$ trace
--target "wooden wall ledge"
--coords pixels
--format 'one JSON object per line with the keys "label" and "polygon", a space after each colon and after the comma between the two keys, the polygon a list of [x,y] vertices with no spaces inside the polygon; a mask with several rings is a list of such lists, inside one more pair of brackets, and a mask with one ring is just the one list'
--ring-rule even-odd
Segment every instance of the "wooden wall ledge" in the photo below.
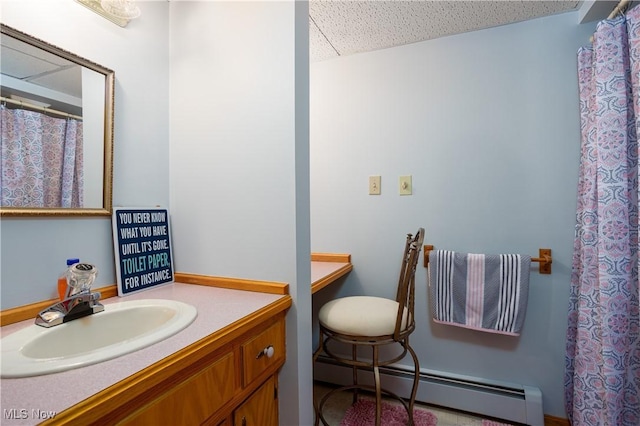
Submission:
{"label": "wooden wall ledge", "polygon": [[[289,295],[289,288],[287,283],[218,277],[176,272],[174,276],[174,281],[179,283],[210,286],[222,288],[259,292],[272,294]],[[0,326],[3,326],[30,319],[35,319],[39,312],[57,302],[59,299],[52,299],[0,311]],[[118,295],[116,284],[94,289],[93,290],[101,293],[101,301]]]}
{"label": "wooden wall ledge", "polygon": [[[285,295],[289,294],[289,284],[280,282],[265,281],[211,276],[179,272],[175,272],[175,282],[189,284],[211,286],[223,288]],[[312,267],[312,294],[331,284],[352,270],[351,255],[338,253],[311,253]],[[25,320],[35,318],[39,312],[57,302],[56,298],[0,311],[0,327]],[[94,289],[101,293],[101,299],[107,299],[118,295],[116,284]],[[314,269],[313,263],[317,264]]]}
{"label": "wooden wall ledge", "polygon": [[351,263],[351,255],[342,253],[311,253],[311,261],[322,262],[350,263]]}

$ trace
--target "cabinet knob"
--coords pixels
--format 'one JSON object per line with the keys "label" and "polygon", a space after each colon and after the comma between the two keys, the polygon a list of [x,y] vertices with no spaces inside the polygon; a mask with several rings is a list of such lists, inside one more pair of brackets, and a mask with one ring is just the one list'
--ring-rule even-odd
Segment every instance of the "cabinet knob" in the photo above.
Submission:
{"label": "cabinet knob", "polygon": [[275,350],[273,346],[271,345],[270,345],[266,347],[261,351],[257,354],[256,359],[260,359],[261,357],[265,356],[268,358],[270,358],[274,356]]}

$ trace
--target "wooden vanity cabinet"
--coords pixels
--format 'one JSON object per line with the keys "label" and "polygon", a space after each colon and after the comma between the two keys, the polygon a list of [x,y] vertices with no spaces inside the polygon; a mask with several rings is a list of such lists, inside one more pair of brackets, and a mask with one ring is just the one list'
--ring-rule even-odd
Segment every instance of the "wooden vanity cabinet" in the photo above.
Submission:
{"label": "wooden vanity cabinet", "polygon": [[102,425],[107,424],[130,425],[158,425],[265,426],[278,426],[278,382],[277,373],[285,361],[285,312],[291,304],[290,296],[285,296],[282,301],[271,305],[265,310],[231,325],[124,380],[59,414],[44,424],[85,424]]}
{"label": "wooden vanity cabinet", "polygon": [[[254,382],[264,377],[264,371],[269,371],[274,364],[280,364],[285,354],[284,322],[277,322],[267,328],[263,331],[241,344],[242,370],[242,379],[243,387],[248,387]],[[277,375],[273,374],[248,398],[233,412],[233,426],[278,426],[278,388]]]}
{"label": "wooden vanity cabinet", "polygon": [[[183,425],[217,424],[220,417],[228,417],[225,412],[233,408],[234,426],[278,426],[277,371],[285,361],[285,322],[282,318],[273,322],[266,322],[267,327],[263,329],[264,324],[241,336],[229,351],[225,351],[195,374],[189,376],[179,384],[142,407],[119,423],[121,425],[158,425],[162,424]],[[247,398],[236,408],[237,400]],[[238,370],[235,360],[239,360],[241,368]]]}
{"label": "wooden vanity cabinet", "polygon": [[163,424],[176,425],[199,425],[204,423],[207,419],[227,402],[231,400],[236,390],[233,376],[234,368],[234,360],[233,353],[228,353],[195,375],[185,380],[152,402],[144,406],[119,423],[123,425],[159,425]]}
{"label": "wooden vanity cabinet", "polygon": [[233,426],[278,426],[278,399],[277,376],[273,375],[240,406],[234,411],[233,418]]}

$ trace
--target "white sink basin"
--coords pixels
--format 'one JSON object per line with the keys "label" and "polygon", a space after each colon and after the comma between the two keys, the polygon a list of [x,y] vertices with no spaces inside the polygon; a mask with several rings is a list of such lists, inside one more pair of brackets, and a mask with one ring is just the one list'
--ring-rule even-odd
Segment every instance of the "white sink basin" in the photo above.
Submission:
{"label": "white sink basin", "polygon": [[26,377],[54,373],[93,364],[115,358],[156,343],[177,333],[192,323],[197,314],[196,307],[180,302],[160,299],[147,299],[107,304],[104,311],[49,328],[45,328],[34,324],[2,338],[0,342],[1,353],[0,364],[0,377],[5,378]]}

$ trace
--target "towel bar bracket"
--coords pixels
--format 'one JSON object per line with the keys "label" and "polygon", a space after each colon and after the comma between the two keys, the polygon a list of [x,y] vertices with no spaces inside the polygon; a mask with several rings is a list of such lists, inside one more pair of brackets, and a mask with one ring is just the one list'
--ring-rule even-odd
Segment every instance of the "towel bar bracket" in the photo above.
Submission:
{"label": "towel bar bracket", "polygon": [[[545,248],[539,248],[539,258],[531,258],[531,262],[539,262],[539,274],[551,274],[552,257],[551,253],[551,249]],[[429,252],[434,249],[434,245],[424,245],[423,249],[424,253],[424,267],[428,267],[429,259]]]}
{"label": "towel bar bracket", "polygon": [[429,255],[430,251],[434,250],[434,246],[432,245],[424,245],[424,266],[425,268],[428,267],[429,259]]}
{"label": "towel bar bracket", "polygon": [[545,248],[539,248],[539,258],[532,258],[531,260],[535,262],[540,262],[539,269],[539,274],[551,274],[551,268],[552,262],[551,249]]}

